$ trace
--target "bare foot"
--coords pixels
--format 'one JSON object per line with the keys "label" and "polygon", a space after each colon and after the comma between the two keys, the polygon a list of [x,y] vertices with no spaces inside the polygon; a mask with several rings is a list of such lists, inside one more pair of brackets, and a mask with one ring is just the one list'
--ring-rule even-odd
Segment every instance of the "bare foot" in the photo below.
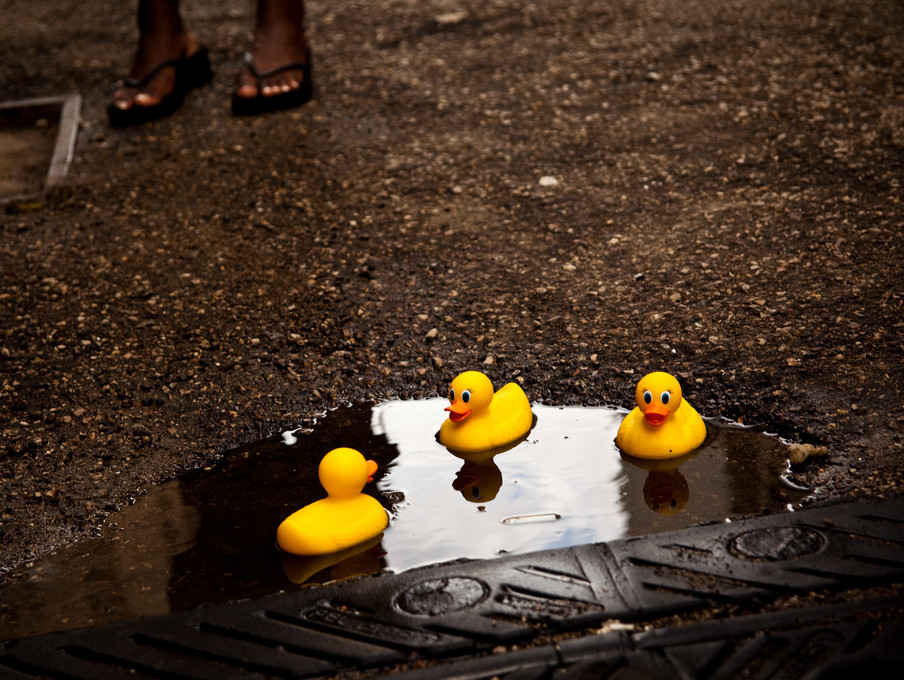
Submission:
{"label": "bare foot", "polygon": [[[141,0],[138,13],[139,41],[134,60],[128,78],[134,82],[141,81],[163,62],[193,56],[200,49],[196,38],[184,28],[176,0]],[[114,92],[112,103],[115,108],[125,111],[135,106],[150,107],[158,105],[164,97],[175,89],[175,67],[169,66],[160,69],[145,83],[140,87],[125,83]]]}
{"label": "bare foot", "polygon": [[[175,86],[175,67],[171,65],[160,69],[145,83],[140,87],[124,83],[113,94],[113,105],[121,110],[126,110],[134,106],[151,107],[158,105],[165,96],[172,92]],[[132,81],[141,81],[158,65],[167,61],[189,57],[196,53],[199,48],[197,41],[192,34],[186,33],[175,48],[139,50],[129,76]]]}
{"label": "bare foot", "polygon": [[[258,73],[264,73],[292,63],[308,63],[308,46],[303,27],[304,7],[302,0],[259,0],[257,19],[251,53],[253,62]],[[235,93],[237,97],[250,99],[260,95],[267,97],[299,89],[304,78],[304,71],[295,69],[282,71],[262,79],[259,93],[257,79],[247,66],[243,66],[240,72]]]}

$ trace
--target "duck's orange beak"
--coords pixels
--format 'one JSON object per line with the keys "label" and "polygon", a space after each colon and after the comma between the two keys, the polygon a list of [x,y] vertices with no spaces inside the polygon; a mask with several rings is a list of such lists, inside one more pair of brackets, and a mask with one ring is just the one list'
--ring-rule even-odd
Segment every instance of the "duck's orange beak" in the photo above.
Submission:
{"label": "duck's orange beak", "polygon": [[373,482],[373,476],[376,472],[378,468],[378,464],[372,460],[366,460],[367,468],[367,473],[368,475],[367,482]]}
{"label": "duck's orange beak", "polygon": [[457,423],[462,421],[471,413],[471,409],[467,407],[464,403],[457,401],[451,404],[447,407],[444,410],[450,413],[449,418],[452,422]]}
{"label": "duck's orange beak", "polygon": [[647,423],[653,426],[659,426],[664,423],[669,414],[668,408],[657,404],[651,404],[644,412],[644,417]]}

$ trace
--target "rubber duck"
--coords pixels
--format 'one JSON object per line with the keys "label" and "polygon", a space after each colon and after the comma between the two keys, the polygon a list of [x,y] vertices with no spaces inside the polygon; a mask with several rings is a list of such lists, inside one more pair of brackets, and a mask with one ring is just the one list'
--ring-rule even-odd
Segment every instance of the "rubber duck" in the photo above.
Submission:
{"label": "rubber duck", "polygon": [[285,519],[277,528],[277,543],[283,551],[296,555],[322,555],[344,550],[377,536],[388,526],[388,517],[385,510],[376,499],[362,492],[364,485],[371,480],[377,469],[377,464],[353,449],[343,447],[332,450],[323,457],[318,470],[320,483],[328,493],[327,497],[305,506]]}
{"label": "rubber duck", "polygon": [[640,458],[653,459],[665,459],[678,457],[688,453],[701,445],[706,437],[706,426],[698,413],[682,396],[682,391],[678,380],[666,372],[653,372],[643,377],[638,383],[635,391],[636,407],[625,416],[617,431],[616,444],[626,454]]}
{"label": "rubber duck", "polygon": [[444,409],[450,415],[443,423],[437,436],[440,443],[452,451],[467,452],[476,452],[504,447],[525,437],[532,427],[534,418],[528,399],[520,386],[515,383],[508,383],[495,393],[490,379],[483,373],[476,371],[465,371],[452,380],[448,395],[450,405]]}

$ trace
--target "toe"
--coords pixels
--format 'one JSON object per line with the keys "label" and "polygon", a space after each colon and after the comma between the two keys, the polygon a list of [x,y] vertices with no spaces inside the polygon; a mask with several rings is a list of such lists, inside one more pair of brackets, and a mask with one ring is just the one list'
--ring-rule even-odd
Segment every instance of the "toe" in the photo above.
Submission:
{"label": "toe", "polygon": [[243,98],[255,98],[258,94],[258,88],[256,79],[245,64],[243,65],[239,73],[235,93],[236,95]]}
{"label": "toe", "polygon": [[257,87],[253,85],[245,83],[238,86],[235,92],[237,96],[244,98],[254,98],[258,93]]}
{"label": "toe", "polygon": [[262,92],[264,96],[269,96],[287,93],[300,87],[300,79],[295,72],[285,72],[272,77],[262,88]]}
{"label": "toe", "polygon": [[145,92],[139,92],[134,99],[134,104],[138,106],[155,106],[160,103],[161,97],[154,96]]}
{"label": "toe", "polygon": [[133,105],[134,99],[136,93],[134,89],[125,87],[121,87],[115,91],[112,98],[112,105],[119,110],[128,110]]}

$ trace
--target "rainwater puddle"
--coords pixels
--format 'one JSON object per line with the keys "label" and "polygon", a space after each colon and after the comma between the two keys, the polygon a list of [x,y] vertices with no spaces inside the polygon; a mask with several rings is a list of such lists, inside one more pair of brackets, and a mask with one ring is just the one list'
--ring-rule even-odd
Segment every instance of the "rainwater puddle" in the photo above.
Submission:
{"label": "rainwater puddle", "polygon": [[[459,458],[434,441],[448,400],[441,398],[350,407],[331,412],[308,433],[287,433],[229,453],[212,469],[192,471],[179,480],[149,489],[136,503],[109,517],[102,536],[58,552],[12,575],[0,591],[0,640],[176,611],[359,575],[403,570],[460,558],[486,558],[666,531],[737,516],[788,510],[809,493],[786,482],[787,449],[779,439],[744,428],[709,422],[705,444],[689,456],[659,463],[622,458],[613,441],[624,411],[606,408],[532,406],[538,422],[525,441],[495,456]],[[340,555],[312,558],[281,555],[275,547],[275,528],[289,513],[325,495],[316,478],[321,456],[337,446],[351,446],[379,463],[375,482],[367,487],[391,513],[391,524],[380,538]]]}

